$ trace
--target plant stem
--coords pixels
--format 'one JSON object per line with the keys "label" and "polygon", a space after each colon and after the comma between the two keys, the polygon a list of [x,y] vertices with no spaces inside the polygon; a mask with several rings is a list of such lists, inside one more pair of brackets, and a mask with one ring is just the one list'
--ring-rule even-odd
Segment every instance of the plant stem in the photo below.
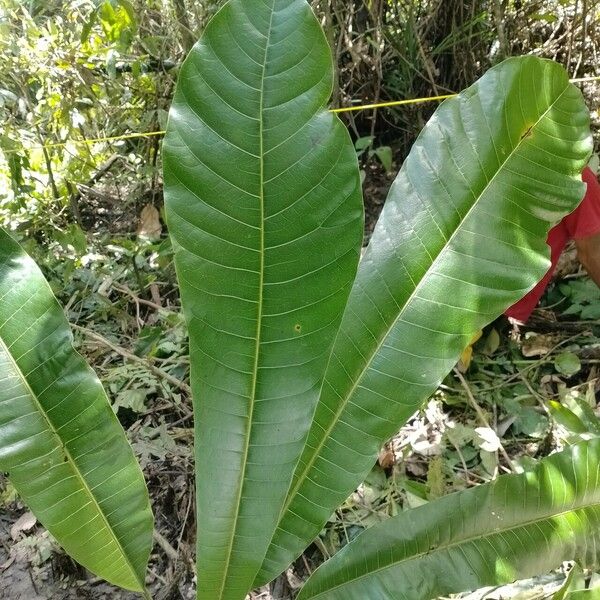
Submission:
{"label": "plant stem", "polygon": [[[455,368],[454,371],[462,386],[472,407],[475,411],[482,425],[487,428],[491,429],[490,425],[483,411],[477,402],[466,380],[459,370]],[[515,466],[501,443],[499,443],[499,450],[512,472],[518,472],[518,470]]]}
{"label": "plant stem", "polygon": [[[134,354],[123,348],[114,344],[99,334],[81,326],[71,323],[71,327],[112,350],[126,359],[135,362],[143,364],[153,373],[169,382],[183,391],[189,396],[191,396],[191,389],[188,385],[162,369],[154,365],[147,360]],[[184,408],[184,412],[190,412]]]}

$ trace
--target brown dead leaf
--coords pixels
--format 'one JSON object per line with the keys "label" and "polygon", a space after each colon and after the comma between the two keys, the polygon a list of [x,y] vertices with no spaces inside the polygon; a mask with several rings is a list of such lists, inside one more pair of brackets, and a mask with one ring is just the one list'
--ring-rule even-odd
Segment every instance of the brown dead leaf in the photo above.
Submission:
{"label": "brown dead leaf", "polygon": [[25,532],[29,531],[36,525],[37,521],[36,517],[34,516],[32,512],[26,512],[13,524],[10,530],[10,534],[12,539],[16,541],[20,537],[19,535],[21,532]]}
{"label": "brown dead leaf", "polygon": [[147,204],[142,210],[140,216],[140,220],[137,232],[138,237],[152,241],[157,241],[160,237],[162,229],[160,221],[159,211],[151,204]]}
{"label": "brown dead leaf", "polygon": [[580,263],[577,257],[577,251],[574,243],[572,240],[563,251],[560,256],[556,267],[553,276],[554,279],[562,279],[566,276],[578,272],[580,268]]}
{"label": "brown dead leaf", "polygon": [[560,337],[555,334],[549,334],[545,335],[528,332],[522,342],[521,352],[525,358],[533,357],[546,355],[556,344],[559,341]]}
{"label": "brown dead leaf", "polygon": [[379,453],[378,458],[379,465],[384,469],[388,469],[392,467],[396,462],[396,458],[393,450],[390,445],[386,444]]}

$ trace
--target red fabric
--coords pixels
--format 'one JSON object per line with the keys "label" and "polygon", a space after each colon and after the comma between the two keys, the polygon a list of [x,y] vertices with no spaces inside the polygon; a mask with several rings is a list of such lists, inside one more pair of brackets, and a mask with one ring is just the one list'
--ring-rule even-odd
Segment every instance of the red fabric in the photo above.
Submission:
{"label": "red fabric", "polygon": [[582,179],[587,185],[586,193],[582,201],[576,209],[553,228],[549,232],[547,242],[551,250],[551,267],[541,281],[524,297],[505,312],[506,315],[524,323],[529,318],[539,301],[551,279],[562,251],[570,239],[580,239],[600,233],[600,184],[591,169],[585,168],[582,174]]}

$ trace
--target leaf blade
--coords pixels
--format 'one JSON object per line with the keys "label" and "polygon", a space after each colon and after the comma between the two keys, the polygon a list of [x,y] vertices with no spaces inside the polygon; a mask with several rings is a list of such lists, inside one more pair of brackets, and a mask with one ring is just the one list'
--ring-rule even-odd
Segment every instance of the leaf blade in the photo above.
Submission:
{"label": "leaf blade", "polygon": [[390,589],[408,600],[421,600],[486,586],[506,583],[538,574],[556,567],[563,561],[574,559],[585,565],[595,565],[598,559],[596,547],[600,537],[600,498],[598,477],[600,472],[600,440],[595,440],[576,445],[541,461],[532,471],[514,475],[503,475],[493,482],[450,495],[392,518],[364,532],[314,574],[299,596],[299,600],[314,598],[342,598],[350,600],[367,597],[382,600],[392,597]]}
{"label": "leaf blade", "polygon": [[[527,56],[503,62],[458,96],[443,102],[419,137],[395,181],[360,268],[333,351],[314,422],[290,490],[282,517],[256,584],[265,583],[287,567],[316,536],[332,512],[366,476],[382,443],[391,436],[413,413],[449,371],[473,335],[534,286],[548,268],[546,236],[551,224],[573,209],[584,193],[578,177],[590,153],[589,118],[579,92],[568,83],[566,73],[557,65]],[[532,162],[538,165],[535,180],[527,172]],[[562,113],[571,114],[572,120],[557,122]],[[442,315],[437,325],[431,314]]]}
{"label": "leaf blade", "polygon": [[182,68],[164,145],[167,218],[176,249],[175,260],[189,332],[196,433],[199,598],[244,598],[264,556],[310,423],[333,342],[357,267],[362,231],[362,209],[357,161],[349,135],[339,120],[324,109],[333,85],[330,49],[317,21],[305,0],[273,0],[267,3],[232,0],[215,16]]}
{"label": "leaf blade", "polygon": [[98,575],[116,585],[140,592],[145,589],[145,570],[152,543],[152,518],[146,486],[137,462],[96,375],[73,348],[70,329],[62,311],[38,267],[9,235],[0,228],[0,365],[3,376],[0,392],[0,468],[8,473],[15,487],[41,522],[73,558]]}

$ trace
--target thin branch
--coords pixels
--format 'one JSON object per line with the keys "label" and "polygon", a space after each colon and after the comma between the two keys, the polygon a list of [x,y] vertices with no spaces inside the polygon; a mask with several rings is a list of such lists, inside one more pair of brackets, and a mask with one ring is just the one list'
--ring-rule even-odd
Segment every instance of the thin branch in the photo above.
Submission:
{"label": "thin branch", "polygon": [[[491,429],[490,425],[485,414],[477,402],[466,380],[458,369],[454,369],[455,374],[459,380],[463,388],[472,407],[475,411],[479,420],[484,427]],[[500,441],[499,444],[499,450],[512,472],[518,472],[518,470],[508,455]]]}
{"label": "thin branch", "polygon": [[[167,381],[191,397],[191,389],[188,385],[157,366],[152,364],[148,360],[138,356],[123,348],[114,344],[101,335],[84,327],[71,323],[72,328],[110,349],[124,358],[128,360],[142,364],[157,376]],[[189,409],[184,408],[187,413]]]}

